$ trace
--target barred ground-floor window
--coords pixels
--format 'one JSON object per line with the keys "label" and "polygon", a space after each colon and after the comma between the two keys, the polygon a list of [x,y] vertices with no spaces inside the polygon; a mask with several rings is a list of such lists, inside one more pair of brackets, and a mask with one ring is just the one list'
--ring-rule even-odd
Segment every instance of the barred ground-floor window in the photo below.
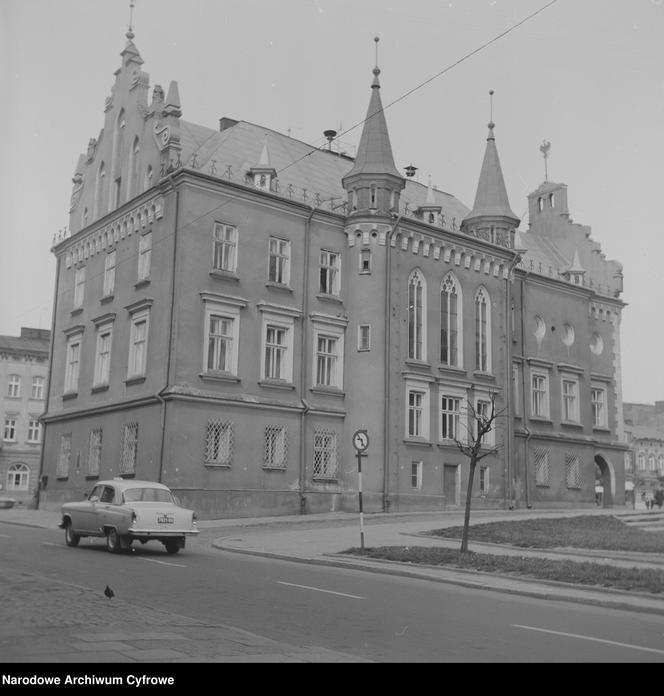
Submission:
{"label": "barred ground-floor window", "polygon": [[535,448],[534,453],[535,470],[536,486],[547,487],[550,485],[550,450],[545,448]]}
{"label": "barred ground-floor window", "polygon": [[90,431],[87,469],[86,476],[99,476],[100,471],[102,440],[102,428],[97,428]]}
{"label": "barred ground-floor window", "polygon": [[122,445],[122,453],[120,465],[120,473],[123,475],[130,475],[135,474],[137,458],[138,434],[138,423],[126,423],[123,428]]}
{"label": "barred ground-floor window", "polygon": [[287,426],[267,426],[265,429],[265,449],[264,466],[267,468],[277,468],[282,469],[286,468],[287,463],[288,441]]}
{"label": "barred ground-floor window", "polygon": [[71,458],[71,451],[72,437],[71,433],[61,435],[60,449],[59,456],[56,467],[56,478],[67,478],[69,474],[69,470]]}
{"label": "barred ground-floor window", "polygon": [[566,484],[568,489],[581,489],[581,462],[579,456],[569,453],[565,455],[566,479]]}
{"label": "barred ground-floor window", "polygon": [[232,465],[233,445],[233,425],[231,422],[218,420],[209,420],[207,426],[205,456],[205,463],[209,465],[227,466],[228,467]]}
{"label": "barred ground-floor window", "polygon": [[337,478],[338,465],[337,450],[337,433],[326,431],[316,431],[314,435],[314,469],[313,474],[314,478],[333,479]]}

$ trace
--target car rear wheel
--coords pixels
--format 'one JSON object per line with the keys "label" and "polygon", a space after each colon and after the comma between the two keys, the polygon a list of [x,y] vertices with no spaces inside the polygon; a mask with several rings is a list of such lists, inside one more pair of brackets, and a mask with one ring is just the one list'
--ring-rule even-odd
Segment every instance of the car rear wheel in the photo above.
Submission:
{"label": "car rear wheel", "polygon": [[121,549],[121,545],[120,536],[115,528],[111,528],[107,530],[106,542],[107,550],[112,553],[119,553]]}
{"label": "car rear wheel", "polygon": [[170,554],[177,554],[182,546],[181,542],[178,540],[169,540],[164,542],[164,547],[165,545],[166,551]]}
{"label": "car rear wheel", "polygon": [[67,520],[65,527],[65,539],[67,546],[73,547],[77,546],[80,540],[80,536],[74,533],[72,528],[71,521]]}

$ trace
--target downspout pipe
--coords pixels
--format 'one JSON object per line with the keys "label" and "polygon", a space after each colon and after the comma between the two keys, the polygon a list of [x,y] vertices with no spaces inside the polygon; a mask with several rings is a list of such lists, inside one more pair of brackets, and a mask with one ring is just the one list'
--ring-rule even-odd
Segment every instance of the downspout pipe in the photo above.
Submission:
{"label": "downspout pipe", "polygon": [[168,347],[165,384],[163,388],[155,395],[161,405],[161,414],[162,418],[158,476],[157,481],[162,482],[164,462],[166,427],[166,402],[162,395],[168,388],[170,383],[172,359],[175,309],[175,295],[178,233],[179,207],[179,202],[180,192],[176,187],[173,180],[173,174],[170,174],[168,178],[172,187],[175,192],[175,207],[173,239],[172,279]]}
{"label": "downspout pipe", "polygon": [[521,258],[521,254],[517,252],[515,256],[511,261],[508,268],[507,276],[505,280],[506,338],[506,387],[505,391],[506,399],[507,425],[507,432],[505,452],[505,507],[512,510],[514,506],[512,486],[512,463],[514,422],[512,391],[512,346],[513,334],[512,314],[509,287],[513,271]]}
{"label": "downspout pipe", "polygon": [[384,382],[385,386],[384,437],[383,490],[383,512],[388,512],[390,504],[389,469],[390,415],[390,400],[391,378],[390,364],[391,348],[391,263],[391,239],[404,215],[399,214],[394,224],[386,236],[386,261],[385,284],[385,336],[384,340],[385,352],[385,361]]}
{"label": "downspout pipe", "polygon": [[526,312],[524,288],[526,279],[530,272],[525,271],[525,276],[520,279],[520,295],[521,305],[520,310],[521,332],[521,353],[524,359],[522,380],[522,398],[523,420],[524,429],[526,433],[526,438],[524,442],[524,480],[526,505],[529,510],[532,506],[530,499],[529,480],[529,442],[532,434],[529,428],[527,401],[526,381],[525,346],[525,316]]}
{"label": "downspout pipe", "polygon": [[[51,380],[53,368],[53,361],[56,317],[57,309],[57,300],[59,288],[61,258],[59,255],[56,259],[56,274],[54,286],[53,309],[51,324],[51,332],[49,344],[49,361],[47,377],[47,384],[45,410],[45,414],[48,414],[50,400]],[[45,452],[46,428],[48,424],[45,423],[42,435],[42,444],[40,452],[40,462],[37,489],[35,499],[35,509],[39,508],[40,499],[42,488],[42,479],[45,462]]]}
{"label": "downspout pipe", "polygon": [[300,371],[300,399],[303,405],[300,417],[300,430],[299,447],[300,451],[299,464],[299,498],[300,514],[306,514],[306,466],[305,447],[307,418],[310,406],[306,399],[306,389],[308,365],[308,339],[307,320],[309,305],[310,245],[310,234],[311,224],[315,211],[314,206],[309,206],[310,212],[305,222],[304,239],[304,260],[302,294],[302,302],[303,312],[301,330]]}

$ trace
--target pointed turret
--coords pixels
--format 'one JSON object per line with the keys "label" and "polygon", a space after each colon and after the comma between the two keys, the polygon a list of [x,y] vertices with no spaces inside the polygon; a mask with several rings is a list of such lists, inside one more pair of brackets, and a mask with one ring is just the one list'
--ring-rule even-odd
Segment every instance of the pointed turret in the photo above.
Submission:
{"label": "pointed turret", "polygon": [[574,256],[571,265],[563,272],[563,276],[572,283],[579,285],[583,285],[583,278],[586,272],[586,270],[581,264],[578,248],[575,248]]}
{"label": "pointed turret", "polygon": [[163,111],[164,116],[173,116],[177,118],[181,117],[182,114],[179,93],[177,81],[171,81],[169,87],[168,94],[165,103]]}
{"label": "pointed turret", "polygon": [[257,165],[250,168],[249,175],[253,180],[254,186],[259,189],[268,191],[272,189],[273,183],[277,176],[277,172],[271,164],[269,151],[267,133],[264,140],[260,156]]}
{"label": "pointed turret", "polygon": [[398,209],[399,195],[405,185],[405,181],[395,166],[385,117],[380,96],[379,69],[377,65],[373,70],[374,77],[371,87],[371,96],[354,166],[342,180],[343,187],[348,191],[351,211],[359,213],[385,214]]}
{"label": "pointed turret", "polygon": [[481,170],[473,209],[462,222],[462,231],[498,244],[505,246],[513,247],[514,234],[515,228],[519,226],[520,220],[511,209],[508,198],[496,145],[494,132],[495,124],[491,120],[488,126],[489,130],[484,158]]}
{"label": "pointed turret", "polygon": [[423,204],[417,208],[416,213],[426,222],[430,224],[435,224],[435,222],[442,211],[442,207],[436,203],[431,180],[431,176],[429,176],[427,194],[424,204]]}

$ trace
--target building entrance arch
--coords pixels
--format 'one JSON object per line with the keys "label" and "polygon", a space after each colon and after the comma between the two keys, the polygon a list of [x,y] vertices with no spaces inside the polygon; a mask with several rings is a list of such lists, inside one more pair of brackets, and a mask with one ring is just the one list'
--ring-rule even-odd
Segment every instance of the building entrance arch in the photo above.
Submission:
{"label": "building entrance arch", "polygon": [[615,492],[615,471],[610,459],[601,454],[595,454],[594,461],[600,473],[600,478],[602,491],[601,500],[601,506],[605,508],[610,508],[614,506]]}

